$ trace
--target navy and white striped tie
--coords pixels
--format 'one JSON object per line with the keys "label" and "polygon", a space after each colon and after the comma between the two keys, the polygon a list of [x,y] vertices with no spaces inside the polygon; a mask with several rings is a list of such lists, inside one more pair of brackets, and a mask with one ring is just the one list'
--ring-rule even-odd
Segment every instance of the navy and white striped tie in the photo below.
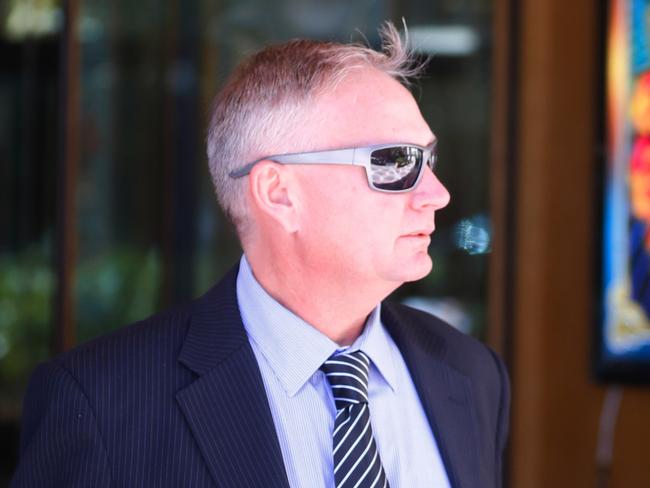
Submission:
{"label": "navy and white striped tie", "polygon": [[332,389],[337,411],[333,434],[334,475],[336,488],[378,488],[389,487],[372,432],[368,402],[368,378],[370,361],[367,355],[361,351],[331,356],[321,367]]}

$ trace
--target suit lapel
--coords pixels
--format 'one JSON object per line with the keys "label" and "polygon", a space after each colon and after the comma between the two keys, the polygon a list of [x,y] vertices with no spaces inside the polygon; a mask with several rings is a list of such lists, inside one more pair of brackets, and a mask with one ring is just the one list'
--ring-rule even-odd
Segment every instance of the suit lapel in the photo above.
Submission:
{"label": "suit lapel", "polygon": [[198,301],[178,360],[199,376],[195,381],[175,396],[196,439],[202,454],[217,485],[221,487],[289,487],[279,443],[258,365],[247,338],[237,305],[236,288],[237,269],[233,269],[221,282]]}
{"label": "suit lapel", "polygon": [[391,309],[390,304],[382,304],[382,321],[398,346],[408,367],[434,435],[452,486],[456,488],[479,488],[479,469],[477,447],[478,442],[476,420],[472,407],[472,389],[468,378],[445,362],[446,345],[443,339],[433,333],[424,326],[417,327],[404,321]]}

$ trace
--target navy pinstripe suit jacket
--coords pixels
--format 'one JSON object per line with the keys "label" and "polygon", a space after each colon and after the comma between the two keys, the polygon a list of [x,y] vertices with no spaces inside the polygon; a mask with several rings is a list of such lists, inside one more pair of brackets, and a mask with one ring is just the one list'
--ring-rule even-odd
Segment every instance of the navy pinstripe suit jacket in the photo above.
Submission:
{"label": "navy pinstripe suit jacket", "polygon": [[[111,486],[128,487],[288,487],[284,464],[258,365],[246,336],[236,303],[236,268],[204,296],[184,307],[168,311],[83,345],[39,366],[34,373],[25,398],[22,426],[20,462],[12,482],[13,487]],[[383,304],[382,319],[405,358],[438,444],[453,487],[482,488],[499,486],[502,454],[507,432],[509,397],[508,381],[502,362],[486,347],[430,315],[399,305]]]}

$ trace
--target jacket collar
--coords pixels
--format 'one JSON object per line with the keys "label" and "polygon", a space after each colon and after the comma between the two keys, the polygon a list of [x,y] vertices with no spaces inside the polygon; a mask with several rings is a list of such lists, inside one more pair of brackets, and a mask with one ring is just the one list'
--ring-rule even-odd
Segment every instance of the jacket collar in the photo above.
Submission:
{"label": "jacket collar", "polygon": [[[476,417],[472,408],[472,390],[469,378],[451,365],[448,356],[448,346],[446,340],[432,328],[432,321],[442,322],[435,318],[429,317],[425,320],[417,320],[412,311],[410,320],[404,317],[405,308],[398,313],[395,306],[385,302],[382,311],[382,322],[393,338],[406,362],[438,446],[451,484],[455,488],[478,488],[482,486],[479,477],[479,461]],[[441,323],[445,327],[449,326]]]}
{"label": "jacket collar", "polygon": [[248,343],[247,336],[242,323],[237,301],[235,282],[238,271],[238,265],[227,273],[219,283],[198,299],[194,306],[187,335],[179,355],[179,361],[192,371],[201,376],[217,367]]}
{"label": "jacket collar", "polygon": [[176,397],[216,484],[221,487],[267,487],[290,488],[280,448],[260,371],[243,326],[237,303],[235,282],[238,270],[236,266],[212,289],[199,299],[195,305],[187,335],[178,360],[198,376],[194,382],[177,393]]}

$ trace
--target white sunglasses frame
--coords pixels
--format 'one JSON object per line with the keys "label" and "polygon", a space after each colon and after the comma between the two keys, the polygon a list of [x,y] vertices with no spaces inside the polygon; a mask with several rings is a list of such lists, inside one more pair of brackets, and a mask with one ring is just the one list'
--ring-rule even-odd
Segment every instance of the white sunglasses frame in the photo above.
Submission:
{"label": "white sunglasses frame", "polygon": [[[282,164],[323,164],[364,166],[369,187],[376,191],[391,193],[402,193],[410,191],[417,186],[422,176],[425,167],[428,166],[433,172],[437,159],[436,148],[438,140],[434,140],[431,144],[425,147],[407,143],[397,143],[373,145],[364,147],[345,148],[339,149],[276,155],[260,158],[240,168],[229,173],[230,178],[238,178],[248,175],[255,165],[262,161],[271,161]],[[371,156],[374,151],[400,147],[407,147],[422,150],[423,160],[416,181],[408,189],[398,190],[383,189],[375,186],[371,179],[372,168]]]}

